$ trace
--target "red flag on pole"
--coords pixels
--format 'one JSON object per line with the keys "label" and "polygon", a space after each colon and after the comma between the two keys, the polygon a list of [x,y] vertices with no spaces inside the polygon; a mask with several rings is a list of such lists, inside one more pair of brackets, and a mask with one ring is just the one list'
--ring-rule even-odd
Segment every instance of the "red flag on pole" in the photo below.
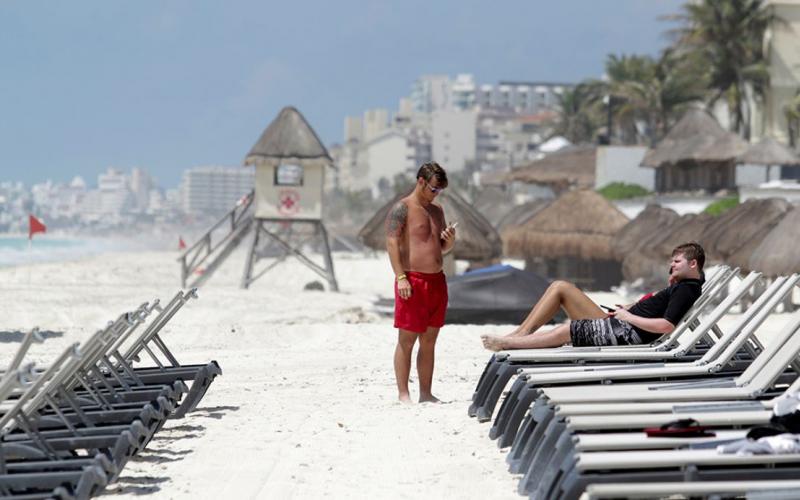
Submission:
{"label": "red flag on pole", "polygon": [[183,250],[186,249],[186,245],[183,239],[179,235],[179,239],[178,248],[179,250]]}
{"label": "red flag on pole", "polygon": [[29,213],[29,240],[32,239],[33,235],[37,233],[46,233],[46,226],[37,218],[33,215]]}

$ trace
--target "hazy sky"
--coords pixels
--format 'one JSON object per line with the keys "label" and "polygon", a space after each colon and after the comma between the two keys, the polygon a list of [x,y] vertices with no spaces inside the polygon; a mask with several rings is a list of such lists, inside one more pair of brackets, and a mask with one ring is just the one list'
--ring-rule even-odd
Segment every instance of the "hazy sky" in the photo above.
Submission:
{"label": "hazy sky", "polygon": [[421,74],[473,73],[478,83],[517,80],[573,82],[602,75],[605,56],[610,53],[657,53],[667,42],[663,33],[670,25],[657,17],[678,11],[683,0],[671,0],[367,1],[205,1],[201,0],[73,1],[0,0],[0,180],[20,180],[28,184],[45,180],[67,181],[77,174],[94,186],[97,174],[109,166],[146,168],[165,187],[176,186],[184,169],[201,165],[238,165],[266,126],[284,105],[297,105],[327,145],[341,140],[343,118],[377,106],[396,110],[398,98],[408,94],[411,83]]}

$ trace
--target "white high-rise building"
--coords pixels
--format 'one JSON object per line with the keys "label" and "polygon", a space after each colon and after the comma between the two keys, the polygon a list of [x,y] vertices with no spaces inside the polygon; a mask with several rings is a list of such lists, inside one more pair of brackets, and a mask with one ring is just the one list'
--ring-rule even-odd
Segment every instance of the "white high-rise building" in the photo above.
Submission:
{"label": "white high-rise building", "polygon": [[424,113],[430,113],[436,110],[443,109],[447,109],[450,105],[451,87],[451,82],[449,76],[445,75],[425,75],[418,78],[412,86],[411,98],[415,110]]}
{"label": "white high-rise building", "polygon": [[181,185],[182,207],[184,212],[192,214],[217,214],[221,215],[233,208],[236,202],[253,189],[255,184],[255,169],[242,167],[203,166],[201,167],[194,167],[184,171]]}
{"label": "white high-rise building", "polygon": [[131,192],[129,188],[129,177],[120,170],[110,167],[105,172],[98,175],[98,190],[100,194],[99,212],[103,214],[114,215],[118,215],[131,208],[133,202]]}
{"label": "white high-rise building", "polygon": [[356,116],[346,116],[344,122],[344,143],[359,142],[363,141],[363,122],[362,117]]}
{"label": "white high-rise building", "polygon": [[476,126],[478,111],[474,110],[444,110],[433,112],[432,129],[432,151],[433,161],[439,162],[446,171],[463,171],[468,163],[476,158]]}
{"label": "white high-rise building", "polygon": [[133,209],[137,212],[146,212],[150,201],[150,193],[154,186],[154,182],[151,176],[145,170],[138,168],[133,168],[131,174],[130,183],[130,187],[133,197]]}
{"label": "white high-rise building", "polygon": [[450,86],[451,102],[452,108],[460,110],[468,110],[473,108],[476,103],[476,86],[472,75],[468,74],[459,74]]}
{"label": "white high-rise building", "polygon": [[565,89],[572,88],[571,84],[543,82],[509,82],[503,81],[496,85],[488,84],[481,85],[475,93],[475,104],[484,110],[494,110],[527,114],[533,114],[557,109],[559,105],[559,97]]}
{"label": "white high-rise building", "polygon": [[365,143],[369,142],[383,133],[389,128],[389,110],[381,108],[364,111],[361,142]]}

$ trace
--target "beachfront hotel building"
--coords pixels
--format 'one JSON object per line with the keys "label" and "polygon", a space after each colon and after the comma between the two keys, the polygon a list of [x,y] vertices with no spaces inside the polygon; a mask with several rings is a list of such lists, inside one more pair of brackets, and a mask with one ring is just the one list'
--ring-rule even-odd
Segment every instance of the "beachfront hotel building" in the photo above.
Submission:
{"label": "beachfront hotel building", "polygon": [[455,79],[440,75],[424,75],[417,79],[412,86],[411,98],[415,110],[426,113],[448,109],[468,110],[472,109],[509,111],[521,114],[535,114],[543,111],[557,109],[558,99],[565,89],[572,88],[572,84],[556,82],[522,81],[501,81],[497,84],[476,84],[472,74],[458,74]]}
{"label": "beachfront hotel building", "polygon": [[231,209],[235,203],[254,188],[255,182],[255,171],[251,168],[212,166],[192,167],[184,172],[180,188],[181,196],[181,209],[188,214],[221,215]]}
{"label": "beachfront hotel building", "polygon": [[334,144],[328,148],[336,167],[331,176],[326,176],[326,188],[353,191],[369,190],[375,198],[380,197],[390,190],[396,176],[401,175],[412,177],[419,165],[430,160],[430,138],[424,127],[419,126],[421,114],[410,108],[408,100],[392,118],[388,109],[373,109],[365,111],[362,116],[347,116],[344,121],[344,143]]}
{"label": "beachfront hotel building", "polygon": [[535,155],[536,149],[548,132],[547,128],[558,105],[558,96],[572,84],[540,82],[502,82],[498,84],[478,85],[471,74],[460,74],[453,78],[447,75],[422,75],[413,82],[409,96],[400,98],[397,111],[392,115],[387,109],[369,109],[360,116],[345,117],[343,143],[333,145],[329,148],[337,169],[325,187],[346,190],[371,190],[374,196],[380,196],[399,174],[412,177],[419,165],[428,161],[437,161],[449,171],[470,174],[475,171],[505,168],[530,161]]}

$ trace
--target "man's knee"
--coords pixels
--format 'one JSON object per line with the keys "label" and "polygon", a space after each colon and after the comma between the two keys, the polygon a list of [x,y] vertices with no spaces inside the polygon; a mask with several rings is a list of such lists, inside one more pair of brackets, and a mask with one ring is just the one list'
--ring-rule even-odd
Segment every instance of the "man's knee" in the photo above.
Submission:
{"label": "man's knee", "polygon": [[401,348],[405,350],[412,350],[418,335],[416,333],[401,331],[398,336],[398,344]]}
{"label": "man's knee", "polygon": [[419,336],[420,348],[432,348],[435,344],[438,336],[438,332],[429,332],[424,333]]}

